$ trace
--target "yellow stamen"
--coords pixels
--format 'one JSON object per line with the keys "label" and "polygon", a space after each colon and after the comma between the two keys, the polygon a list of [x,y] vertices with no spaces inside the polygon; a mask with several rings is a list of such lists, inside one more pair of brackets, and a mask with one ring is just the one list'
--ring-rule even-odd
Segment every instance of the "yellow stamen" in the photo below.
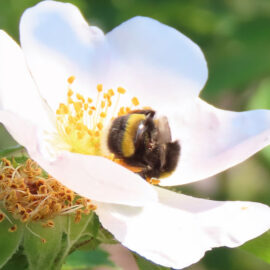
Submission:
{"label": "yellow stamen", "polygon": [[122,87],[118,87],[117,90],[118,93],[121,94],[125,94],[126,90]]}
{"label": "yellow stamen", "polygon": [[111,97],[114,96],[114,92],[113,89],[109,89],[108,91],[108,95]]}
{"label": "yellow stamen", "polygon": [[[113,119],[117,116],[122,116],[131,112],[134,106],[138,106],[140,103],[137,97],[132,97],[130,106],[123,106],[119,109],[120,99],[121,96],[126,93],[126,89],[120,86],[117,88],[117,92],[116,96],[113,89],[109,89],[103,92],[103,85],[99,83],[96,87],[98,94],[93,104],[93,99],[90,97],[86,97],[78,93],[74,94],[70,87],[68,88],[67,97],[67,104],[61,103],[57,111],[57,120],[59,134],[61,138],[66,144],[69,151],[89,155],[104,155],[101,148],[103,142],[102,138],[104,131],[104,127]],[[122,165],[137,173],[142,171],[142,168],[129,166],[121,164]],[[39,192],[41,194],[47,194],[47,189],[44,187],[40,187]],[[158,184],[160,180],[154,179],[147,179],[152,184]],[[61,207],[57,203],[54,207],[61,211]],[[121,161],[112,157],[111,159],[116,162],[121,163]],[[80,210],[77,213],[77,220],[80,220]],[[71,202],[71,198],[67,200]]]}
{"label": "yellow stamen", "polygon": [[139,105],[139,101],[137,97],[133,97],[132,99],[132,103],[134,106],[138,106]]}
{"label": "yellow stamen", "polygon": [[98,84],[97,87],[98,92],[102,92],[103,88],[103,85],[102,84]]}
{"label": "yellow stamen", "polygon": [[71,90],[73,89],[69,89],[68,91],[68,95],[67,93],[68,97],[70,97],[75,93]]}
{"label": "yellow stamen", "polygon": [[74,82],[75,78],[75,76],[70,76],[67,80],[69,84],[72,84]]}

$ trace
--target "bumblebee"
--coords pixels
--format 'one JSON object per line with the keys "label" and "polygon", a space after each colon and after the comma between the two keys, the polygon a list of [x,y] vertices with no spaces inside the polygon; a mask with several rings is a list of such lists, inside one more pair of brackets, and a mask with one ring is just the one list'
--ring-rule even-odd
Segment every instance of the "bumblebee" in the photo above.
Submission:
{"label": "bumblebee", "polygon": [[135,110],[126,115],[115,118],[112,122],[108,130],[107,139],[107,146],[110,152],[114,154],[116,158],[121,160],[127,165],[141,168],[136,172],[145,179],[154,178],[162,178],[171,174],[176,168],[180,154],[180,146],[178,141],[172,142],[171,133],[167,118],[166,117],[156,118],[155,117],[156,112],[152,110]]}

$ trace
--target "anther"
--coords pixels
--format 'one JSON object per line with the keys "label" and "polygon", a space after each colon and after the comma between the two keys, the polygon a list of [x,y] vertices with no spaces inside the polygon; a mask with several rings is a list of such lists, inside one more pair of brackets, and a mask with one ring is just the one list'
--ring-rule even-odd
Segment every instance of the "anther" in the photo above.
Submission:
{"label": "anther", "polygon": [[113,89],[109,89],[108,91],[108,95],[111,97],[114,96],[114,92]]}
{"label": "anther", "polygon": [[75,78],[75,76],[70,76],[67,80],[69,84],[72,84],[74,82]]}
{"label": "anther", "polygon": [[69,89],[68,91],[68,95],[67,93],[68,97],[70,97],[75,93],[71,90],[73,89]]}
{"label": "anther", "polygon": [[14,232],[17,231],[17,225],[15,224],[7,230],[10,232]]}
{"label": "anther", "polygon": [[137,97],[133,97],[132,99],[132,103],[134,106],[138,106],[139,105],[139,101]]}
{"label": "anther", "polygon": [[105,112],[101,112],[100,115],[101,118],[105,118],[106,117],[106,113]]}
{"label": "anther", "polygon": [[118,93],[121,94],[125,94],[126,90],[122,87],[118,87],[117,90]]}
{"label": "anther", "polygon": [[98,84],[97,87],[98,92],[102,92],[103,88],[103,85],[102,84]]}
{"label": "anther", "polygon": [[98,129],[101,130],[102,130],[103,126],[103,124],[99,122],[97,125]]}

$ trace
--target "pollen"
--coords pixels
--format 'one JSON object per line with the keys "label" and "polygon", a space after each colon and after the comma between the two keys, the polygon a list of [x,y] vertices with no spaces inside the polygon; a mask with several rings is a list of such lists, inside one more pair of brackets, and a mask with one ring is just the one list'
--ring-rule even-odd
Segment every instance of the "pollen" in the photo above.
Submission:
{"label": "pollen", "polygon": [[133,97],[132,99],[132,103],[134,106],[138,106],[139,105],[139,101],[137,97]]}
{"label": "pollen", "polygon": [[102,157],[103,153],[101,148],[102,144],[102,137],[106,126],[112,119],[120,115],[123,115],[129,112],[133,106],[138,106],[139,102],[137,98],[131,99],[131,105],[129,106],[119,108],[120,97],[126,93],[126,89],[122,87],[118,87],[116,92],[111,88],[106,90],[101,83],[96,86],[97,95],[96,98],[84,96],[73,89],[73,83],[76,79],[75,76],[70,76],[67,80],[67,93],[66,102],[60,103],[56,111],[57,121],[57,129],[61,139],[64,142],[63,147],[67,150],[77,153],[89,155],[98,155]]}
{"label": "pollen", "polygon": [[146,181],[151,184],[153,185],[157,185],[161,182],[160,181],[159,179],[151,178],[148,177],[147,179],[146,177]]}
{"label": "pollen", "polygon": [[[1,205],[12,215],[14,219],[19,220],[23,223],[27,223],[33,221],[43,221],[43,226],[53,228],[55,223],[51,219],[58,215],[73,214],[79,222],[77,211],[80,210],[84,213],[90,213],[94,208],[90,200],[79,196],[72,191],[61,184],[51,176],[44,177],[44,173],[38,165],[33,160],[28,159],[25,164],[15,165],[5,158],[0,161],[0,173],[1,177],[0,186],[0,197]],[[0,222],[9,217],[5,213],[0,210]],[[9,230],[11,232],[17,231],[14,224]],[[77,201],[79,197],[82,201]]]}
{"label": "pollen", "polygon": [[8,231],[10,232],[14,232],[17,231],[17,225],[16,224],[14,225],[11,227],[10,227]]}

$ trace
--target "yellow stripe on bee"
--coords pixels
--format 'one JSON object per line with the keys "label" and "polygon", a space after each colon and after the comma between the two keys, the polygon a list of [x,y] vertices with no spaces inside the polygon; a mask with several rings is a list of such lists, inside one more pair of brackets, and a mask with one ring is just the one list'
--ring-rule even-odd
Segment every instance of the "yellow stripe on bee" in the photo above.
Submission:
{"label": "yellow stripe on bee", "polygon": [[133,155],[135,151],[134,141],[133,140],[136,134],[138,126],[141,121],[145,119],[145,115],[143,114],[131,114],[128,119],[126,125],[125,131],[123,136],[122,145],[122,152],[124,156],[125,157],[129,157]]}

